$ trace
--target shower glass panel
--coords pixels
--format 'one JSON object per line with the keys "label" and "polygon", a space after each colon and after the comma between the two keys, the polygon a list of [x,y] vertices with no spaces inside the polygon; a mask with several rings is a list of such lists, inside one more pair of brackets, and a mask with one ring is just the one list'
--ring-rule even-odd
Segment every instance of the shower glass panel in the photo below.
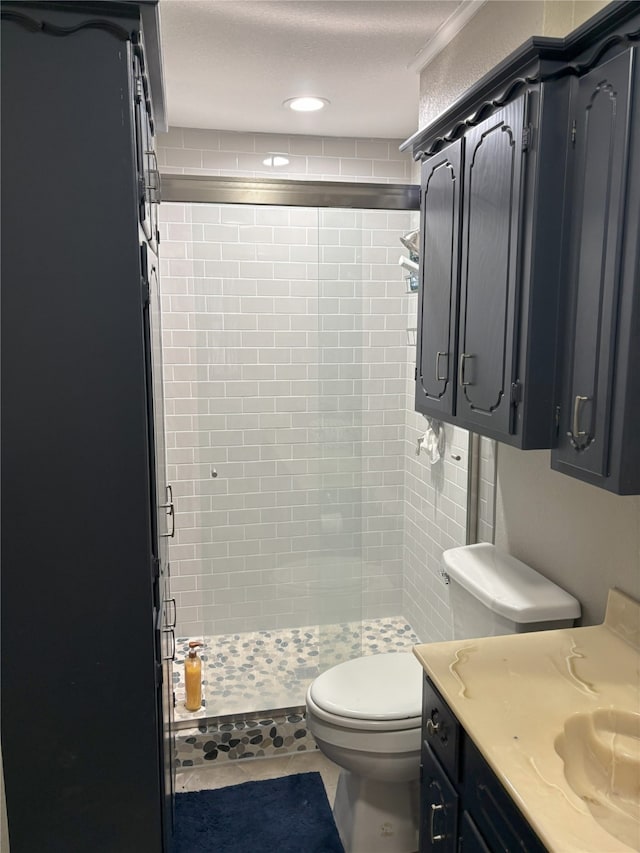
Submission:
{"label": "shower glass panel", "polygon": [[[163,203],[163,320],[165,343],[168,459],[176,506],[176,539],[171,542],[172,589],[177,596],[179,650],[191,639],[203,639],[204,707],[197,717],[243,714],[302,705],[310,679],[336,662],[384,648],[393,631],[379,637],[380,621],[402,613],[402,495],[410,365],[414,358],[412,329],[415,301],[398,266],[399,236],[417,225],[417,212],[206,203]],[[177,720],[194,720],[176,707]]]}

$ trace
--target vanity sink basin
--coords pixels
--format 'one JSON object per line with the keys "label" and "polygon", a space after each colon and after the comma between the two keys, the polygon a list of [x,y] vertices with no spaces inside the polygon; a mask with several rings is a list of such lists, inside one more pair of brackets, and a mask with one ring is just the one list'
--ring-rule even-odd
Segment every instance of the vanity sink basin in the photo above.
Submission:
{"label": "vanity sink basin", "polygon": [[577,713],[567,719],[563,729],[554,742],[555,750],[563,760],[565,777],[573,790],[585,802],[597,822],[613,836],[635,850],[640,850],[640,713],[611,709],[599,709],[593,712]]}

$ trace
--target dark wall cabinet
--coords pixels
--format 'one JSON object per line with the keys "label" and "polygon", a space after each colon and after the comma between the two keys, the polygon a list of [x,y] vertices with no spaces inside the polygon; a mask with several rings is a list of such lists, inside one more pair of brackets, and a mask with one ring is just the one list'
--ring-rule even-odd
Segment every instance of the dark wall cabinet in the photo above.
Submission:
{"label": "dark wall cabinet", "polygon": [[522,448],[550,447],[555,435],[554,378],[560,268],[563,161],[557,156],[567,143],[568,83],[553,86],[530,86],[518,97],[473,126],[461,138],[422,162],[422,219],[421,288],[419,292],[416,410]]}
{"label": "dark wall cabinet", "polygon": [[640,492],[640,271],[639,267],[640,199],[640,73],[638,48],[625,49],[573,82],[571,103],[572,143],[569,161],[569,179],[566,206],[567,234],[566,257],[567,305],[562,331],[564,341],[561,392],[559,398],[560,428],[557,448],[552,452],[552,468],[623,494]]}
{"label": "dark wall cabinet", "polygon": [[640,372],[631,369],[640,354],[638,274],[640,215],[640,106],[637,31],[640,20],[637,4],[622,3],[599,14],[565,40],[532,39],[502,63],[432,125],[408,141],[422,161],[421,200],[422,235],[415,409],[523,449],[552,447],[554,468],[622,493],[640,492]]}
{"label": "dark wall cabinet", "polygon": [[2,3],[2,464],[2,748],[11,853],[158,853],[169,850],[172,816],[172,607],[168,595],[167,537],[172,533],[171,496],[165,481],[154,152],[153,135],[160,104],[148,70],[157,61],[153,3]]}
{"label": "dark wall cabinet", "polygon": [[423,722],[421,760],[420,853],[515,853],[543,853],[546,849],[429,679],[425,677],[423,693]]}

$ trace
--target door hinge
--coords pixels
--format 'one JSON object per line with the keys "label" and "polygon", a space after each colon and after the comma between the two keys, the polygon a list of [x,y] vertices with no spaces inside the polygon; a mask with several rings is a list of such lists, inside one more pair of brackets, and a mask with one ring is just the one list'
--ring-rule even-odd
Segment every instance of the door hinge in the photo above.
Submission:
{"label": "door hinge", "polygon": [[175,708],[177,703],[176,702],[176,695],[174,690],[173,693],[173,707]]}
{"label": "door hinge", "polygon": [[148,280],[143,278],[141,281],[141,285],[142,303],[143,307],[149,306],[150,300],[150,286]]}
{"label": "door hinge", "polygon": [[556,437],[559,436],[560,428],[561,410],[561,406],[555,406],[555,414],[554,418],[555,424],[555,431]]}
{"label": "door hinge", "polygon": [[160,575],[160,561],[157,557],[153,557],[151,562],[152,564],[152,579],[154,580],[159,579]]}
{"label": "door hinge", "polygon": [[518,381],[511,383],[511,392],[510,396],[511,400],[511,404],[516,405],[520,403],[522,399],[522,384]]}
{"label": "door hinge", "polygon": [[414,371],[414,380],[417,381],[418,377],[418,371],[417,366]]}
{"label": "door hinge", "polygon": [[575,119],[572,120],[571,131],[571,144],[575,147],[577,132],[577,123]]}
{"label": "door hinge", "polygon": [[163,667],[161,663],[156,662],[156,687],[160,687],[163,682]]}
{"label": "door hinge", "polygon": [[533,129],[531,124],[529,124],[523,128],[522,137],[522,144],[521,148],[523,152],[529,150],[531,144],[532,138]]}

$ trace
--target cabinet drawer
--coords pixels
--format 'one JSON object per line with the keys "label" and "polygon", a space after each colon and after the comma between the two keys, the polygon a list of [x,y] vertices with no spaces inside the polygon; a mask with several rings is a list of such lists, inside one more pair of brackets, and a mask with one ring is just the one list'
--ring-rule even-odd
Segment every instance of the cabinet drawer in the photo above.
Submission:
{"label": "cabinet drawer", "polygon": [[460,726],[457,720],[428,678],[425,677],[423,689],[423,741],[428,744],[440,761],[453,781],[457,783],[459,779]]}
{"label": "cabinet drawer", "polygon": [[[490,767],[470,739],[466,736],[464,746],[463,768],[465,807],[469,810],[489,849],[495,853],[545,853],[546,849],[535,834],[514,802],[498,780]],[[465,849],[483,849],[471,846]]]}
{"label": "cabinet drawer", "polygon": [[420,823],[420,853],[456,853],[458,803],[458,795],[442,767],[427,743],[423,741],[422,749]]}

